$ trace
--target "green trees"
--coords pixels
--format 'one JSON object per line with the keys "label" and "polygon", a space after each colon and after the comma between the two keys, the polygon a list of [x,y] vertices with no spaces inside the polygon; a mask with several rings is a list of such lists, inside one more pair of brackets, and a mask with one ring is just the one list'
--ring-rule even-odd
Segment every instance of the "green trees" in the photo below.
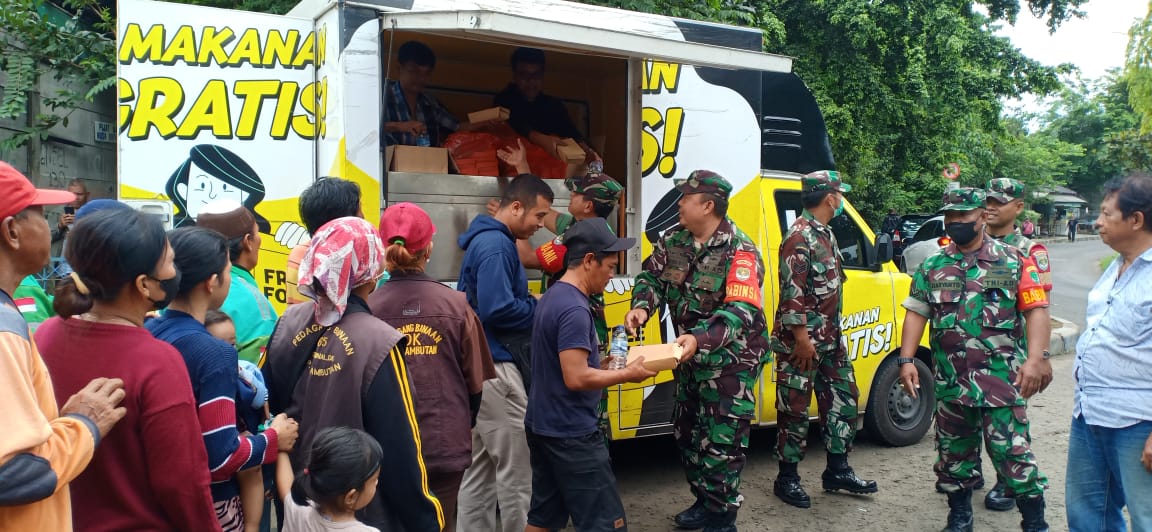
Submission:
{"label": "green trees", "polygon": [[[866,0],[799,2],[775,0],[773,11],[780,16],[788,32],[787,44],[779,51],[797,57],[796,70],[816,94],[825,112],[838,166],[860,190],[852,199],[874,221],[891,206],[904,213],[937,205],[945,183],[940,171],[951,161],[962,166],[961,183],[978,186],[993,175],[1014,135],[1002,128],[1000,99],[1025,93],[1046,94],[1059,89],[1059,68],[1046,67],[1022,55],[1006,38],[993,35],[995,21],[976,11],[973,2],[950,0],[941,1],[877,2]],[[1065,18],[1072,3],[1033,2],[1027,6],[1056,25]],[[1018,2],[993,2],[988,7],[992,16],[1015,17]]]}
{"label": "green trees", "polygon": [[1065,177],[1067,184],[1090,200],[1099,199],[1097,195],[1101,185],[1109,179],[1135,171],[1152,171],[1152,135],[1139,131],[1140,118],[1130,105],[1129,80],[1119,72],[1113,72],[1101,79],[1089,82],[1070,80],[1042,120],[1041,134],[1053,136],[1063,141],[1081,146],[1082,153],[1068,158],[1070,166]]}
{"label": "green trees", "polygon": [[1136,22],[1129,31],[1130,39],[1126,55],[1125,75],[1129,82],[1129,102],[1141,119],[1141,133],[1147,133],[1152,132],[1152,2],[1149,2],[1149,14],[1143,19]]}
{"label": "green trees", "polygon": [[[28,130],[5,139],[0,147],[15,148],[36,137],[44,138],[52,127],[61,122],[66,123],[69,113],[86,100],[90,100],[113,85],[115,81],[114,44],[112,37],[114,22],[110,8],[98,0],[63,0],[61,10],[50,4],[36,0],[0,0],[0,68],[6,75],[0,102],[0,119],[18,119],[32,109],[32,116],[27,121]],[[56,94],[36,94],[41,75],[49,75],[65,84]],[[39,101],[30,106],[30,97],[38,95]]]}
{"label": "green trees", "polygon": [[[748,25],[764,28],[766,50],[795,57],[794,69],[813,91],[825,114],[838,167],[857,188],[852,201],[874,222],[891,207],[905,213],[937,204],[945,182],[940,172],[951,161],[961,164],[963,184],[982,185],[986,179],[1024,168],[1035,174],[1062,169],[1061,157],[1075,153],[1076,149],[1051,136],[1032,138],[1016,123],[1001,120],[1001,99],[1028,93],[1044,95],[1060,89],[1059,75],[1070,67],[1046,67],[1026,57],[1005,38],[994,35],[995,24],[1014,21],[1021,11],[1046,19],[1051,29],[1073,16],[1086,0],[939,0],[886,1],[882,0],[696,0],[597,0],[591,3]],[[1051,181],[1050,174],[1036,183]]]}

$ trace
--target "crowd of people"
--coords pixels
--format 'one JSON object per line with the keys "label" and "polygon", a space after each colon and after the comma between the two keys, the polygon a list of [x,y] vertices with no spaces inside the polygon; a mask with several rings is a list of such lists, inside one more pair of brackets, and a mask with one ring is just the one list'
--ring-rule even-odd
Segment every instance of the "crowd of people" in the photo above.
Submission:
{"label": "crowd of people", "polygon": [[[33,297],[30,309],[10,296],[48,262],[52,236],[42,209],[77,201],[73,192],[38,190],[13,167],[0,162],[0,187],[12,200],[0,207],[0,341],[4,434],[0,438],[0,530],[267,530],[274,519],[286,531],[352,530],[471,531],[627,530],[628,522],[609,458],[603,422],[605,389],[655,376],[640,357],[612,369],[601,294],[636,239],[618,237],[607,221],[623,187],[605,174],[589,174],[565,181],[573,197],[568,212],[554,211],[552,187],[525,173],[504,185],[501,197],[458,238],[465,255],[455,290],[423,273],[434,252],[432,217],[412,203],[389,205],[376,228],[363,218],[357,184],[322,177],[300,195],[300,214],[313,240],[293,254],[295,302],[279,317],[251,278],[260,248],[258,223],[243,205],[225,200],[204,206],[195,226],[166,231],[158,220],[118,202],[100,199],[80,206],[69,221],[64,254],[72,271],[57,282],[55,298]],[[802,211],[779,249],[780,297],[770,329],[763,304],[764,257],[727,215],[732,184],[713,172],[699,170],[678,182],[680,223],[658,238],[638,275],[624,326],[636,335],[656,312],[666,308],[682,355],[676,370],[675,440],[694,503],[673,518],[680,528],[732,532],[743,501],[740,480],[756,405],[755,385],[765,363],[774,363],[779,430],[774,494],[790,506],[811,507],[796,465],[804,458],[811,394],[815,393],[827,459],[822,489],[868,495],[880,489],[849,466],[860,395],[840,330],[844,270],[830,221],[842,212],[848,187],[833,170],[802,177]],[[1027,400],[1050,385],[1047,253],[1013,228],[1024,187],[1002,178],[981,189],[949,190],[941,209],[951,243],[914,273],[898,362],[904,391],[914,397],[920,388],[919,340],[929,326],[938,447],[937,488],[949,498],[948,531],[973,530],[972,492],[982,484],[981,438],[998,480],[984,502],[997,511],[1018,506],[1024,531],[1046,531],[1044,491],[1049,483],[1030,447]],[[1068,461],[1068,519],[1071,530],[1121,529],[1125,506],[1136,529],[1152,528],[1152,506],[1136,502],[1152,491],[1152,377],[1142,372],[1152,333],[1139,315],[1152,304],[1147,291],[1125,289],[1152,283],[1152,178],[1134,177],[1108,184],[1097,226],[1105,242],[1121,253],[1089,295],[1089,327],[1077,348],[1075,409]],[[538,249],[525,249],[524,241],[545,226],[559,236]],[[526,266],[546,271],[543,296],[529,292]],[[46,314],[33,333],[27,319]]]}

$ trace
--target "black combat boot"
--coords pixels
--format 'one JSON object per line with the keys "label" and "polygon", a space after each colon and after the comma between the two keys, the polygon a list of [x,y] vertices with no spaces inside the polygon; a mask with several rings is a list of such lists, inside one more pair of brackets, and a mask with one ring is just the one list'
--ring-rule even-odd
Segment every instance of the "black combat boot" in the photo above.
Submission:
{"label": "black combat boot", "polygon": [[733,509],[725,512],[709,512],[708,524],[703,528],[703,532],[738,532],[735,523],[737,514],[737,510]]}
{"label": "black combat boot", "polygon": [[972,489],[964,489],[957,492],[947,494],[950,511],[949,512],[946,527],[940,532],[972,532],[973,528],[973,511],[971,503],[972,493]]}
{"label": "black combat boot", "polygon": [[990,510],[997,511],[1008,511],[1015,507],[1016,503],[1015,498],[1007,496],[1005,492],[1006,487],[1004,482],[998,478],[993,488],[987,492],[984,501],[985,507]]}
{"label": "black combat boot", "polygon": [[679,528],[691,530],[699,529],[705,526],[708,515],[703,498],[698,498],[692,506],[676,515],[673,519]]}
{"label": "black combat boot", "polygon": [[798,472],[798,464],[783,461],[779,461],[779,466],[780,470],[778,475],[774,482],[773,493],[784,502],[790,505],[801,508],[811,508],[811,501],[801,484]]}
{"label": "black combat boot", "polygon": [[1024,496],[1016,498],[1016,504],[1022,516],[1021,526],[1022,532],[1049,532],[1049,526],[1044,518],[1045,508],[1045,500],[1043,494],[1035,496]]}
{"label": "black combat boot", "polygon": [[869,494],[878,492],[876,481],[871,480],[864,480],[859,478],[848,464],[846,454],[837,454],[829,453],[827,467],[822,476],[822,487],[827,492],[843,490],[856,494]]}

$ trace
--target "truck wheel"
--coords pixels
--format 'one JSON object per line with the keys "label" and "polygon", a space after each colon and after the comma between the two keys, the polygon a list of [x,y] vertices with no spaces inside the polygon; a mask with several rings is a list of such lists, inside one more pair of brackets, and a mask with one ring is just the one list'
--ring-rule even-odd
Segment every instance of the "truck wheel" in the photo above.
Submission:
{"label": "truck wheel", "polygon": [[891,355],[882,362],[873,381],[869,402],[864,418],[864,425],[870,436],[879,443],[897,447],[910,445],[920,441],[932,425],[935,402],[933,376],[927,365],[916,358],[914,363],[919,374],[920,387],[917,398],[913,398],[904,391],[899,381],[899,366],[896,362],[896,355]]}

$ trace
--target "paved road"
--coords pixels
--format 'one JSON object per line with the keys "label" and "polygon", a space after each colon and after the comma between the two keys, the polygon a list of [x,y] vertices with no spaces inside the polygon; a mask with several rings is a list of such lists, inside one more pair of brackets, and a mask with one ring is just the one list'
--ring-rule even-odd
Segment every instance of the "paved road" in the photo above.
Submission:
{"label": "paved road", "polygon": [[1113,250],[1099,240],[1083,240],[1075,243],[1052,243],[1048,245],[1054,277],[1054,285],[1050,310],[1052,315],[1071,321],[1083,330],[1085,323],[1085,308],[1087,294],[1095,284],[1103,272],[1099,267],[1100,259],[1114,255]]}
{"label": "paved road", "polygon": [[[947,513],[946,500],[934,491],[935,478],[932,469],[936,454],[931,433],[917,445],[901,448],[881,447],[861,436],[850,461],[862,476],[878,480],[881,492],[873,497],[861,497],[823,493],[819,488],[819,476],[826,460],[820,443],[811,446],[800,471],[813,502],[812,510],[800,510],[783,504],[770,493],[778,467],[772,453],[776,435],[775,429],[754,430],[742,491],[746,498],[737,522],[742,531],[798,529],[844,531],[940,530]],[[629,521],[630,531],[673,531],[672,516],[692,503],[670,436],[613,443],[612,453]],[[1053,531],[1067,531],[1064,513],[1064,475],[1072,396],[1071,366],[1074,357],[1067,355],[1053,359],[1055,379],[1049,390],[1033,399],[1029,408],[1034,449],[1043,472],[1048,476],[1051,486],[1047,496],[1049,522]],[[1101,273],[1097,264],[1112,251],[1096,239],[1073,244],[1057,243],[1050,245],[1056,288],[1053,295],[1053,314],[1083,326],[1085,297]],[[1020,517],[1016,511],[999,513],[982,508],[983,491],[975,495],[977,530],[1018,530]]]}

